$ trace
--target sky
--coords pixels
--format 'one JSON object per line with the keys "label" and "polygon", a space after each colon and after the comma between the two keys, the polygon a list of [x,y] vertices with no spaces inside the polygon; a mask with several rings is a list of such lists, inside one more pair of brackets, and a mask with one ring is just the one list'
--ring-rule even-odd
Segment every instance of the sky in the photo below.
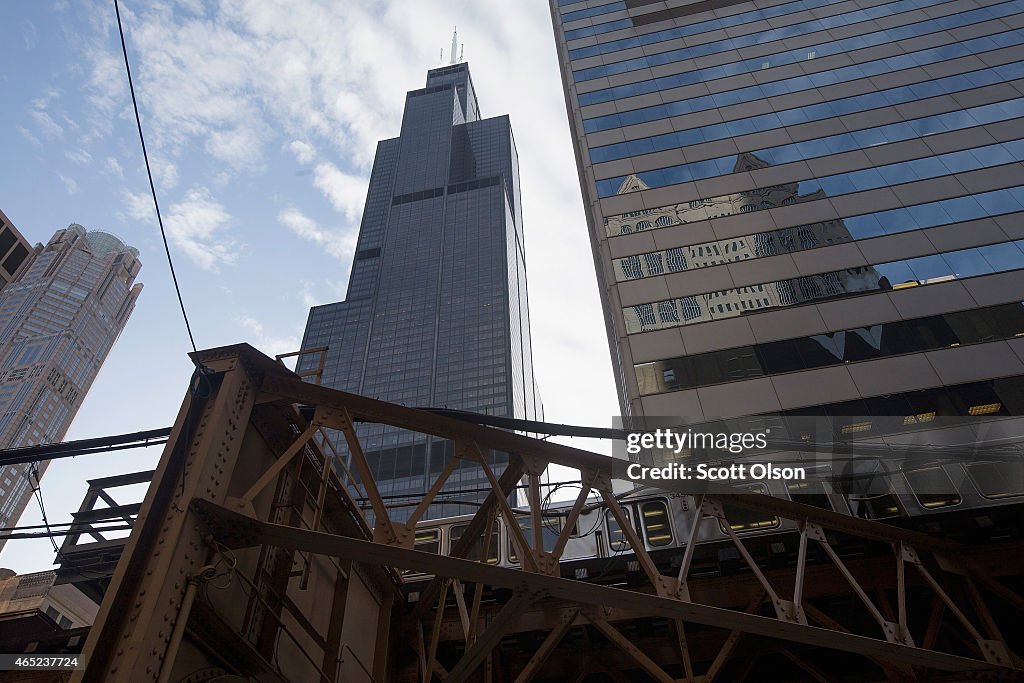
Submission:
{"label": "sky", "polygon": [[[519,154],[535,367],[549,422],[610,427],[617,411],[612,372],[546,1],[491,0],[121,0],[121,10],[143,126],[172,255],[197,346],[202,349],[246,341],[269,355],[298,349],[310,306],[343,300],[376,141],[398,136],[406,91],[423,87],[428,69],[447,63],[452,31],[457,27],[484,117],[510,114]],[[0,4],[0,157],[0,207],[31,242],[44,242],[69,223],[112,232],[141,251],[143,290],[133,315],[85,399],[68,435],[69,440],[171,426],[191,377],[190,346],[175,296],[149,191],[125,73],[112,0],[3,0]],[[160,447],[54,461],[41,481],[49,522],[66,522],[85,496],[87,479],[155,468]],[[0,556],[0,565],[22,573],[50,569],[55,554],[48,540],[10,540]],[[581,439],[554,439],[607,454],[609,445]],[[39,509],[29,508],[19,524],[40,524]],[[137,489],[120,497],[119,504],[142,500]]]}

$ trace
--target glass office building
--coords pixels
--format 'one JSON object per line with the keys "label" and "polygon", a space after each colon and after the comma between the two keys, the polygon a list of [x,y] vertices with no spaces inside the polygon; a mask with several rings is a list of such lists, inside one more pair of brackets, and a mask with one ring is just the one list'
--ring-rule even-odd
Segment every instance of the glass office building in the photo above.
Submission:
{"label": "glass office building", "polygon": [[555,39],[622,408],[631,416],[730,416],[778,413],[849,415],[991,415],[1024,413],[1024,108],[1024,2],[1017,0],[587,0],[550,0]]}
{"label": "glass office building", "polygon": [[[460,63],[429,71],[425,88],[407,92],[400,136],[378,143],[345,301],[311,308],[301,348],[329,347],[321,382],[326,386],[408,406],[456,409],[506,417],[538,419],[542,411],[533,375],[517,153],[508,116],[482,119],[467,64]],[[452,451],[452,444],[381,426],[360,425],[356,428],[382,493],[397,505],[418,500],[443,468]],[[441,497],[480,502],[486,497],[488,484],[476,465],[469,463],[452,474]],[[475,507],[451,503],[431,507],[429,517],[474,513]],[[315,369],[320,359],[312,355],[301,359],[298,370]],[[504,468],[504,457],[495,454],[492,464],[498,472]],[[410,509],[397,507],[395,517]]]}
{"label": "glass office building", "polygon": [[[133,283],[141,267],[137,251],[109,233],[87,230],[75,224],[56,232],[46,245],[38,245],[29,255],[17,278],[0,291],[0,450],[62,441],[104,360],[130,316],[143,285]],[[44,460],[35,470],[31,464],[0,467],[0,526],[12,527],[32,497],[32,490],[49,463]]]}

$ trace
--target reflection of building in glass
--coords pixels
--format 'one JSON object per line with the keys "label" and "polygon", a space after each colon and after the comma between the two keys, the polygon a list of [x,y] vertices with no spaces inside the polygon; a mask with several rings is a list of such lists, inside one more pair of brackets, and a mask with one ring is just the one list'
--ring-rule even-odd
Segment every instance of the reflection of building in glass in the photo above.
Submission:
{"label": "reflection of building in glass", "polygon": [[[1024,411],[1024,359],[1013,330],[995,329],[982,311],[1024,299],[1024,254],[1018,242],[1024,209],[1023,95],[1012,87],[1022,75],[1023,37],[1008,28],[1023,15],[1013,3],[971,9],[951,0],[927,0],[937,14],[894,13],[884,29],[867,20],[866,9],[848,8],[825,17],[801,3],[616,3],[594,6],[551,0],[556,42],[623,413],[639,416],[730,416],[794,410],[826,412],[884,408],[893,412],[975,414],[996,404],[999,411]],[[908,324],[964,326],[975,311],[989,333],[931,336]]]}
{"label": "reflection of building in glass", "polygon": [[[765,308],[794,305],[848,293],[888,287],[873,268],[869,266],[832,272],[816,273],[785,280],[764,282],[630,307],[624,311],[627,329],[633,333],[741,315]],[[612,263],[617,281],[630,280],[801,251],[855,240],[841,219],[832,219],[743,236],[688,245],[614,259]],[[799,195],[797,182],[709,199],[703,199],[641,211],[636,215],[617,215],[605,219],[607,234],[621,235],[718,217],[758,211],[826,198],[821,187],[806,195]],[[741,154],[737,159],[734,170],[738,172],[765,168],[769,165],[752,154]],[[647,186],[632,174],[623,183],[621,190],[635,192]]]}
{"label": "reflection of building in glass", "polygon": [[[18,277],[0,292],[0,448],[12,448],[61,441],[106,357],[130,316],[143,285],[133,283],[141,267],[137,251],[112,235],[74,225],[56,232],[47,245],[40,245],[30,254]],[[48,460],[38,466],[16,465],[0,468],[0,526],[9,526],[19,518],[31,497],[31,490],[48,465]]]}
{"label": "reflection of building in glass", "polygon": [[[429,71],[425,88],[408,92],[400,137],[378,143],[346,300],[311,309],[302,348],[329,346],[322,383],[334,388],[412,406],[457,409],[507,417],[538,418],[542,411],[533,376],[517,155],[508,116],[481,119],[467,64],[458,64]],[[452,444],[393,429],[361,424],[357,429],[382,493],[398,504],[421,497],[450,457]],[[454,472],[441,495],[471,502],[484,500],[488,483],[478,468],[465,467]],[[474,508],[449,504],[432,508],[430,516],[462,514]],[[504,468],[504,455],[494,454],[492,465],[498,472]],[[318,359],[306,358],[302,367],[315,367]],[[396,517],[409,508],[396,508]]]}

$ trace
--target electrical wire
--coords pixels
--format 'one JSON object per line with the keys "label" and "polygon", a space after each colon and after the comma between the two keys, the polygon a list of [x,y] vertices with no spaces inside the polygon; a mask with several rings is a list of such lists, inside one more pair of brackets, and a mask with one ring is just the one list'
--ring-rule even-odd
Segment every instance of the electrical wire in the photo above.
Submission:
{"label": "electrical wire", "polygon": [[50,527],[46,512],[41,490],[41,482],[37,464],[32,462],[29,470],[26,474],[29,478],[30,486],[33,476],[35,479],[35,484],[32,488],[32,492],[38,503],[42,520],[58,560],[62,559],[60,550],[54,538],[54,534]]}
{"label": "electrical wire", "polygon": [[188,335],[193,351],[197,352],[197,348],[189,322],[173,263],[158,201],[150,163],[142,129],[140,114],[130,69],[125,37],[119,7],[119,0],[114,0],[115,11],[118,27],[128,82],[149,183],[159,226],[171,275]]}

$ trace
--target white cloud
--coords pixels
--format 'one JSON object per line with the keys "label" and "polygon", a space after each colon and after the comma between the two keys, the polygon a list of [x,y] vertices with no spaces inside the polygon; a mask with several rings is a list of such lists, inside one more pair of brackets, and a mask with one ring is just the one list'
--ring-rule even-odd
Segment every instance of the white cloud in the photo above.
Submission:
{"label": "white cloud", "polygon": [[261,149],[260,136],[256,130],[249,128],[239,127],[230,130],[214,131],[210,134],[206,144],[206,149],[212,156],[225,162],[235,169],[243,169],[257,164],[261,157]]}
{"label": "white cloud", "polygon": [[88,165],[93,162],[92,155],[87,151],[83,149],[77,149],[75,150],[69,150],[65,151],[65,156],[74,163],[80,165]]}
{"label": "white cloud", "polygon": [[330,162],[321,162],[314,168],[314,184],[324,195],[338,212],[342,213],[350,220],[358,220],[365,203],[368,182],[366,178],[346,173]]}
{"label": "white cloud", "polygon": [[139,221],[147,221],[152,220],[156,223],[156,217],[152,198],[149,193],[137,193],[125,192],[125,203],[128,215],[131,219]]}
{"label": "white cloud", "polygon": [[42,147],[41,141],[26,128],[22,126],[18,126],[17,129],[24,139],[37,148]]}
{"label": "white cloud", "polygon": [[[171,205],[165,214],[164,221],[169,241],[185,253],[196,265],[205,270],[216,271],[220,265],[231,265],[236,261],[239,247],[233,238],[225,234],[232,217],[219,202],[212,198],[206,188],[193,188],[186,193],[184,199]],[[142,202],[136,202],[135,207],[139,207]]]}
{"label": "white cloud", "polygon": [[183,9],[194,14],[201,16],[205,16],[205,10],[202,0],[176,0],[177,5]]}
{"label": "white cloud", "polygon": [[315,281],[304,279],[299,281],[299,289],[298,296],[304,308],[310,308],[319,304],[320,303],[314,293],[315,285]]}
{"label": "white cloud", "polygon": [[294,140],[286,146],[295,156],[299,163],[304,165],[311,164],[316,158],[316,150],[309,143],[299,140]]}
{"label": "white cloud", "polygon": [[155,157],[151,156],[150,161],[151,168],[154,176],[154,181],[157,186],[159,191],[164,192],[172,190],[178,185],[178,172],[177,165],[168,159],[160,156]]}
{"label": "white cloud", "polygon": [[234,322],[249,333],[246,338],[248,343],[270,356],[299,350],[301,341],[297,335],[278,335],[270,332],[256,319],[248,315],[234,317]]}
{"label": "white cloud", "polygon": [[124,180],[124,174],[123,169],[119,161],[114,157],[107,157],[104,162],[104,167],[111,173],[120,179]]}
{"label": "white cloud", "polygon": [[21,25],[22,36],[24,45],[26,51],[31,51],[38,45],[38,37],[37,30],[33,22],[26,18],[22,20]]}
{"label": "white cloud", "polygon": [[327,230],[293,206],[279,212],[278,220],[287,228],[301,238],[314,243],[321,247],[328,253],[347,263],[353,253],[357,234],[355,230]]}
{"label": "white cloud", "polygon": [[58,176],[68,194],[73,195],[77,193],[79,188],[77,183],[74,179],[69,177],[62,174],[58,174]]}
{"label": "white cloud", "polygon": [[30,116],[35,123],[37,128],[43,137],[52,140],[63,138],[64,132],[64,128],[55,122],[48,112],[38,109],[30,111]]}

